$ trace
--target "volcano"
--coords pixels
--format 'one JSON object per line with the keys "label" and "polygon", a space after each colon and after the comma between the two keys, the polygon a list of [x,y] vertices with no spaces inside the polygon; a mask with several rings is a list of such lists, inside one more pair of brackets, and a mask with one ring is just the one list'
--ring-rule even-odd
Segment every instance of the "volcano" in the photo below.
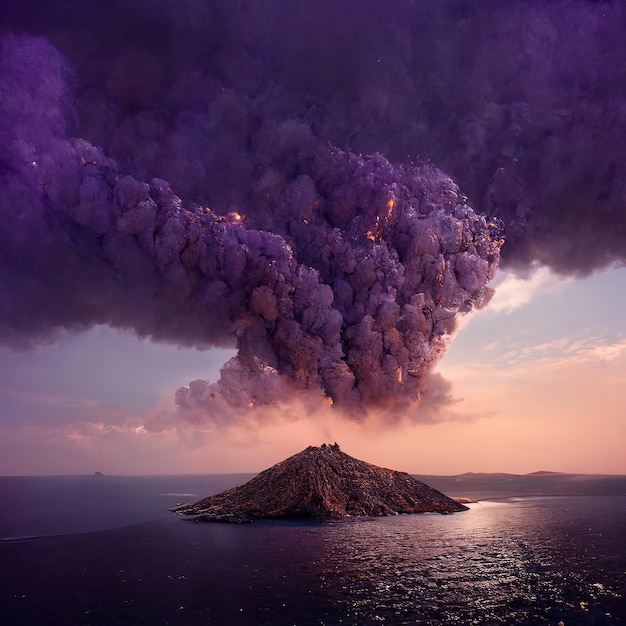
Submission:
{"label": "volcano", "polygon": [[359,516],[375,517],[400,514],[434,512],[445,514],[463,511],[466,507],[416,479],[407,473],[382,468],[354,458],[344,453],[336,443],[310,447],[262,472],[245,484],[170,510],[178,514],[195,515],[197,520],[241,523],[266,518],[280,519],[309,518],[321,520]]}

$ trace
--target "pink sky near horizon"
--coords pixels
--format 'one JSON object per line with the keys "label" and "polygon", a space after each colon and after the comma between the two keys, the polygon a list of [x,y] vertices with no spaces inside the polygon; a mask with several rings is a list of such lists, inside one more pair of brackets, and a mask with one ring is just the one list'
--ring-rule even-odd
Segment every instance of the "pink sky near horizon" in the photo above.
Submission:
{"label": "pink sky near horizon", "polygon": [[452,475],[467,472],[528,473],[541,470],[581,473],[626,474],[623,447],[626,436],[626,337],[621,316],[626,306],[626,269],[611,269],[588,278],[562,280],[541,269],[525,280],[501,273],[496,296],[487,309],[470,317],[436,370],[452,383],[453,402],[438,423],[403,422],[392,426],[379,423],[360,424],[328,413],[312,419],[274,419],[260,427],[244,423],[221,431],[166,422],[160,431],[150,430],[156,416],[171,412],[174,389],[198,377],[215,378],[229,351],[202,353],[155,345],[102,328],[26,355],[1,351],[7,374],[0,389],[0,475],[113,473],[117,474],[251,473],[259,471],[311,445],[337,441],[346,453],[375,464],[418,474]]}

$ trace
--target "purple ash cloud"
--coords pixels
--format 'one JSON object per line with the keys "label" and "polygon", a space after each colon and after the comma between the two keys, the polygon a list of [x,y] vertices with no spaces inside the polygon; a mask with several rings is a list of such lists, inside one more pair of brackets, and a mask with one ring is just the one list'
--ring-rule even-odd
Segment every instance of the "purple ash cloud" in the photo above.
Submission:
{"label": "purple ash cloud", "polygon": [[[429,371],[443,353],[460,314],[485,304],[491,292],[486,286],[498,262],[504,229],[503,263],[522,269],[537,261],[563,273],[582,274],[624,260],[626,222],[623,204],[626,90],[623,36],[626,14],[622,3],[566,0],[521,3],[442,1],[372,3],[230,2],[119,0],[96,6],[68,0],[53,5],[35,0],[25,4],[8,1],[0,21],[0,212],[0,337],[8,345],[27,346],[97,324],[108,324],[159,340],[200,347],[237,345],[238,355],[225,365],[218,383],[199,381],[178,391],[177,403],[186,410],[220,414],[220,401],[237,410],[275,402],[305,390],[323,392],[341,411],[358,417],[371,408],[398,412],[422,396]],[[430,161],[459,181],[467,199],[452,180]]]}

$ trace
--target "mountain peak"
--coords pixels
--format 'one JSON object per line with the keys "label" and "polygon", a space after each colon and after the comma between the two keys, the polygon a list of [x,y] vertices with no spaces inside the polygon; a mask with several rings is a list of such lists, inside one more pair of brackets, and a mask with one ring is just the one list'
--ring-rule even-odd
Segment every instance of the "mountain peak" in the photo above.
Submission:
{"label": "mountain peak", "polygon": [[265,470],[245,484],[191,503],[176,507],[171,511],[181,514],[194,515],[205,521],[245,522],[265,518],[309,518],[320,519],[359,516],[380,516],[402,513],[438,512],[444,514],[462,511],[465,507],[406,473],[379,467],[354,458],[341,451],[337,443],[324,444],[319,447],[311,446]]}

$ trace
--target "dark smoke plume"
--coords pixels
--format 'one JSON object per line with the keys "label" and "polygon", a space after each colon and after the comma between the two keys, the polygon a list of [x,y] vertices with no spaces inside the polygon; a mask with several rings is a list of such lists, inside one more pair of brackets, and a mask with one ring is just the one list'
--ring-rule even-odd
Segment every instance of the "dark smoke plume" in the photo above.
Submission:
{"label": "dark smoke plume", "polygon": [[[144,337],[200,347],[237,344],[238,356],[225,365],[217,384],[197,381],[177,392],[177,404],[191,413],[268,404],[305,390],[322,392],[347,414],[359,415],[371,408],[399,411],[420,398],[429,372],[454,331],[457,315],[483,305],[502,248],[502,262],[521,269],[539,261],[562,273],[584,274],[612,263],[624,263],[626,235],[624,168],[626,97],[624,30],[626,11],[622,3],[570,0],[513,2],[449,0],[366,2],[117,0],[104,3],[2,1],[0,68],[0,335],[6,344],[25,346],[99,323],[133,330]],[[470,199],[444,174],[429,161],[453,176]]]}

